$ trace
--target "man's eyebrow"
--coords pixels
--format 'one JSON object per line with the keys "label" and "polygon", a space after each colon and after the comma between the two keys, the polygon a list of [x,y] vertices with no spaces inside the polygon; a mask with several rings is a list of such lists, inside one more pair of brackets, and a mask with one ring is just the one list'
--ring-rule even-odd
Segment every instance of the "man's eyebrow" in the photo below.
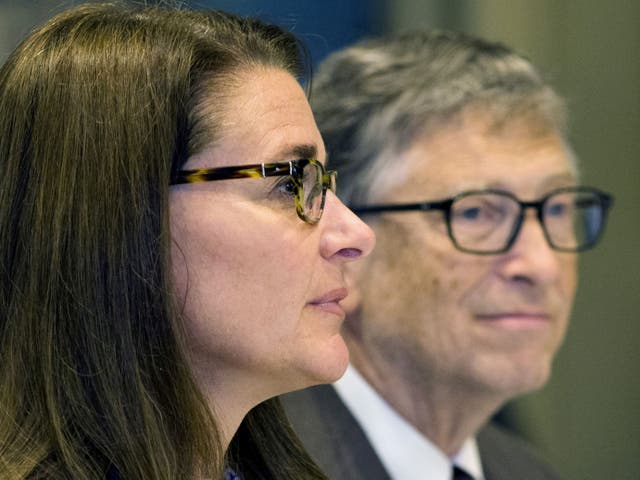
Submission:
{"label": "man's eyebrow", "polygon": [[577,174],[571,171],[563,173],[551,176],[546,181],[547,184],[567,182],[577,182]]}

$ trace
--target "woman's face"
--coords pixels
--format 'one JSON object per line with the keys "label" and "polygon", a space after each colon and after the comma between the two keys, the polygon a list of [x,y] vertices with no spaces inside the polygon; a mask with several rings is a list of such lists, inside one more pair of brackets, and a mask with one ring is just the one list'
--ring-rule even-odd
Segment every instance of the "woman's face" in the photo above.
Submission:
{"label": "woman's face", "polygon": [[[235,179],[173,186],[170,195],[170,213],[174,285],[186,323],[190,355],[197,377],[205,390],[227,389],[260,401],[277,394],[314,384],[334,381],[341,376],[348,362],[348,352],[339,331],[345,314],[340,303],[349,293],[343,274],[344,264],[367,255],[374,246],[374,234],[329,191],[321,220],[314,225],[303,222],[296,214],[294,201],[286,187],[287,176],[250,179]],[[326,160],[323,142],[302,89],[291,75],[279,69],[256,68],[242,75],[242,86],[221,105],[224,122],[215,143],[189,159],[183,168],[190,169],[290,161],[301,157],[301,152],[313,153],[322,164]]]}

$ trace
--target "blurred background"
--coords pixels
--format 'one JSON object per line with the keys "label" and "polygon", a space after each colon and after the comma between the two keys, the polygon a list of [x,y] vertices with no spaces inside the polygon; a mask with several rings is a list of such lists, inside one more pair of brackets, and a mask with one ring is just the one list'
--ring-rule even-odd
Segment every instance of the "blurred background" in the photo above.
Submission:
{"label": "blurred background", "polygon": [[[573,144],[582,161],[585,182],[614,193],[616,200],[604,241],[596,250],[581,256],[581,282],[567,340],[557,359],[553,376],[545,390],[511,403],[502,415],[511,426],[536,444],[541,453],[569,480],[613,479],[640,480],[640,83],[640,2],[633,0],[411,0],[204,0],[182,3],[196,7],[212,7],[253,15],[286,27],[305,40],[316,64],[333,50],[366,36],[422,28],[444,28],[468,32],[506,43],[533,61],[562,95],[568,99],[571,115],[570,127]],[[17,44],[35,26],[64,8],[81,2],[55,0],[15,1],[0,0],[0,64]]]}

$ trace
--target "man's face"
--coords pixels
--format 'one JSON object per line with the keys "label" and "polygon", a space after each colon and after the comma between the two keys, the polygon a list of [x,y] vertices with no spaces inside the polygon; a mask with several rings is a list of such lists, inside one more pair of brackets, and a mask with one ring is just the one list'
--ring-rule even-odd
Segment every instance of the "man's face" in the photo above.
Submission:
{"label": "man's face", "polygon": [[[552,251],[533,211],[528,212],[518,238],[508,252],[495,255],[475,255],[456,250],[448,236],[442,211],[389,213],[367,218],[377,235],[378,245],[373,254],[353,272],[362,302],[357,312],[349,317],[346,332],[354,352],[353,361],[357,367],[376,370],[378,375],[404,376],[406,380],[429,390],[437,387],[487,393],[507,398],[539,387],[547,380],[553,357],[564,338],[576,285],[576,254]],[[467,115],[432,134],[417,141],[396,160],[401,174],[390,175],[376,186],[376,203],[401,203],[443,199],[467,190],[498,189],[510,192],[522,200],[536,200],[555,188],[576,185],[575,164],[559,135],[522,120],[495,131],[479,118]]]}

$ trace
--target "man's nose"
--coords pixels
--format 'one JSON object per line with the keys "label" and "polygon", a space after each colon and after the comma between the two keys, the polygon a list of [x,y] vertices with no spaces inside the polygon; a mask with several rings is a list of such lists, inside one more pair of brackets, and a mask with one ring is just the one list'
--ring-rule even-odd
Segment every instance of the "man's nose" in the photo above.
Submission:
{"label": "man's nose", "polygon": [[528,279],[532,282],[546,284],[556,280],[560,271],[559,261],[558,257],[559,253],[552,249],[545,233],[543,225],[534,211],[527,211],[524,215],[520,229],[511,248],[506,254],[510,260],[504,264],[503,274],[510,278]]}

